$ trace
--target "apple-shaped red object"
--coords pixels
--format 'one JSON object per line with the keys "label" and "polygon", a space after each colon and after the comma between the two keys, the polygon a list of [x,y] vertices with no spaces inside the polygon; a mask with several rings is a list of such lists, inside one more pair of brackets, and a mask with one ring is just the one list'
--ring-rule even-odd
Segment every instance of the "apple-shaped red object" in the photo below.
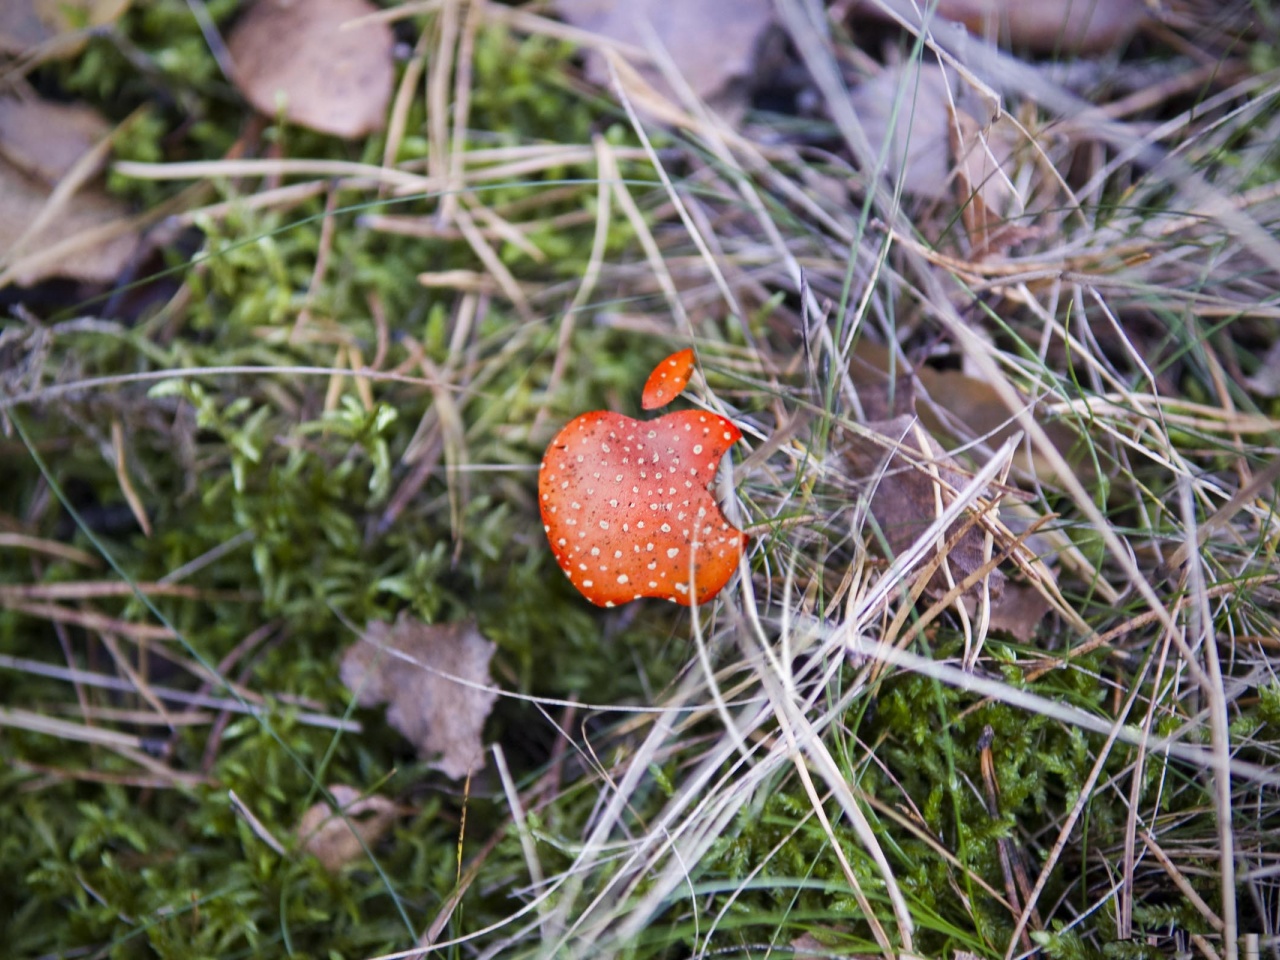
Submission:
{"label": "apple-shaped red object", "polygon": [[[724,418],[709,412],[692,410],[667,414],[651,421],[639,421],[615,412],[593,411],[575,418],[548,444],[539,473],[539,501],[546,534],[559,565],[575,586],[593,604],[610,607],[644,597],[664,598],[686,606],[707,603],[724,587],[736,569],[748,536],[725,519],[710,490],[721,458],[742,436],[736,425]],[[688,380],[687,368],[678,388],[667,398],[674,397]]]}

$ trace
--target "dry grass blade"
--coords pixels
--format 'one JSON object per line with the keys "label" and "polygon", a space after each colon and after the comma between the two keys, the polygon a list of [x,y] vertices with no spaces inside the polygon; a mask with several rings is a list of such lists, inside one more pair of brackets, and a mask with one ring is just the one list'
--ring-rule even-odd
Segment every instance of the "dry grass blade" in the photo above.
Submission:
{"label": "dry grass blade", "polygon": [[141,738],[97,727],[71,723],[30,711],[0,706],[0,725],[47,735],[71,742],[79,742],[103,746],[157,776],[164,785],[171,788],[193,788],[207,783],[204,777],[174,770],[148,755]]}
{"label": "dry grass blade", "polygon": [[0,532],[0,547],[12,549],[24,549],[45,554],[85,566],[94,567],[100,566],[99,559],[82,550],[62,543],[24,534],[8,532]]}
{"label": "dry grass blade", "polygon": [[[79,685],[129,693],[137,692],[133,683],[120,677],[97,672],[56,666],[48,663],[0,655],[0,668],[67,681]],[[150,687],[153,694],[164,701],[226,712],[260,716],[265,707],[247,701],[258,698],[252,694],[242,700],[174,689],[153,683]],[[304,709],[297,713],[298,722],[310,726],[359,733],[362,729],[360,722],[315,713]],[[297,698],[285,697],[283,701],[302,706]],[[190,722],[191,713],[184,713],[182,722]]]}

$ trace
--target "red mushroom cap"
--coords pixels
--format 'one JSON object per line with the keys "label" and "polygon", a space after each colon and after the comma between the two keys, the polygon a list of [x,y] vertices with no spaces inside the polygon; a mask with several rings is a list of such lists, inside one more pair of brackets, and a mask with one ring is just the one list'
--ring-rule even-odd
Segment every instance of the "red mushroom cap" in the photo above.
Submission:
{"label": "red mushroom cap", "polygon": [[687,385],[694,369],[695,357],[693,349],[685,349],[669,355],[655,367],[647,380],[642,393],[642,407],[646,410],[658,409],[670,403]]}
{"label": "red mushroom cap", "polygon": [[559,565],[575,586],[591,603],[608,607],[644,597],[665,598],[684,605],[707,603],[726,585],[737,566],[748,536],[727,521],[710,491],[720,459],[742,435],[733,423],[713,413],[693,410],[668,414],[647,423],[605,410],[586,413],[569,422],[548,445],[539,473],[539,500],[546,534]]}

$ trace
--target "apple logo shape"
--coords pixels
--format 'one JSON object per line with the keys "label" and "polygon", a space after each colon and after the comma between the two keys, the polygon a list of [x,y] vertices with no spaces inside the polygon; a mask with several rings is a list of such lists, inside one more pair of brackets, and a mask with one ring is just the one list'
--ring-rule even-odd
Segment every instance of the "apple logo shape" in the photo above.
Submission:
{"label": "apple logo shape", "polygon": [[[722,456],[742,437],[738,428],[729,420],[710,412],[687,409],[644,422],[610,411],[590,411],[569,422],[548,444],[539,472],[539,503],[547,538],[559,565],[577,589],[593,604],[610,607],[645,597],[664,598],[685,606],[707,603],[728,583],[740,560],[748,536],[726,520],[710,490]],[[692,351],[681,351],[657,365],[645,395],[671,360],[666,380],[679,386],[662,389],[668,403],[684,386],[692,368]]]}

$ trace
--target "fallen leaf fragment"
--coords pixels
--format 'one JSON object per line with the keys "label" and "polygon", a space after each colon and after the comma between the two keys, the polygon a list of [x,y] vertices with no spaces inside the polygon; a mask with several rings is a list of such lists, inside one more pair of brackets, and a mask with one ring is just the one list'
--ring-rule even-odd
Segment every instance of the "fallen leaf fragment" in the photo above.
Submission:
{"label": "fallen leaf fragment", "polygon": [[[1063,56],[1071,54],[1095,54],[1117,49],[1128,43],[1138,29],[1152,18],[1156,5],[1143,0],[940,0],[930,7],[931,27],[935,31],[944,26],[938,19],[962,23],[971,33],[1003,46]],[[849,7],[852,18],[865,17],[888,20],[877,0],[855,0]]]}
{"label": "fallen leaf fragment", "polygon": [[10,282],[25,286],[56,276],[84,282],[103,283],[116,279],[136,250],[140,238],[125,206],[96,186],[83,183],[105,162],[110,124],[98,114],[85,107],[41,100],[0,97],[0,287]]}
{"label": "fallen leaf fragment", "polygon": [[1004,211],[1009,207],[1008,166],[1016,140],[1007,120],[1001,121],[989,116],[989,108],[954,73],[934,63],[905,62],[887,66],[881,73],[856,87],[850,98],[875,155],[887,149],[885,174],[911,195],[940,201],[951,197],[955,191],[957,159],[986,205]]}
{"label": "fallen leaf fragment", "polygon": [[1127,44],[1138,28],[1151,17],[1151,9],[1142,0],[1021,0],[939,0],[935,12],[937,16],[962,23],[973,33],[1005,45],[1045,53],[1072,54],[1105,52]]}
{"label": "fallen leaf fragment", "polygon": [[378,12],[367,0],[258,0],[238,21],[228,40],[236,86],[260,112],[273,117],[282,112],[293,123],[340,137],[357,138],[383,128],[394,84],[393,35],[389,25],[380,21],[347,27],[348,22]]}
{"label": "fallen leaf fragment", "polygon": [[948,126],[951,154],[954,159],[954,194],[970,244],[969,257],[974,260],[981,260],[994,253],[1004,253],[1013,245],[1036,235],[1036,229],[1011,221],[1024,213],[1024,205],[1011,180],[1020,140],[1008,118],[1001,118],[984,129],[971,115],[958,109],[949,109]]}
{"label": "fallen leaf fragment", "polygon": [[[994,449],[1022,429],[997,390],[989,383],[958,370],[936,368],[920,363],[909,375],[900,363],[892,363],[888,349],[864,338],[858,341],[850,361],[850,371],[858,388],[868,420],[890,419],[903,414],[916,414],[930,434],[964,444],[978,439]],[[1048,437],[1078,475],[1087,476],[1093,472],[1093,463],[1082,455],[1082,445],[1075,431],[1064,422],[1039,420]],[[1025,444],[1019,448],[1015,464],[1046,483],[1056,483],[1057,474],[1051,463],[1038,453],[1028,452]],[[915,376],[924,394],[917,390],[911,376]],[[888,381],[891,369],[895,379]],[[1034,410],[1029,399],[1026,406]]]}
{"label": "fallen leaf fragment", "polygon": [[[892,558],[911,546],[937,515],[933,489],[938,485],[942,506],[949,503],[952,495],[934,480],[928,465],[936,465],[939,478],[958,491],[968,480],[916,417],[906,414],[866,424],[871,435],[848,435],[841,448],[851,469],[876,484],[871,494],[870,511],[876,527],[871,540]],[[1044,592],[1033,583],[1011,581],[996,567],[988,575],[989,629],[1010,633],[1018,642],[1029,643],[1052,606]],[[946,531],[947,561],[953,582],[957,583],[987,566],[984,528],[974,524],[955,538],[967,521],[963,516]],[[935,599],[950,590],[946,575],[940,568],[931,577],[924,591]],[[1002,525],[993,536],[992,557],[1013,546],[1012,534]],[[971,613],[982,596],[981,584],[975,584],[961,596]],[[875,406],[884,407],[879,384],[859,392],[865,402],[869,398]],[[1033,564],[1041,576],[1054,579],[1051,569],[1044,563]],[[901,385],[896,394],[910,403],[910,388]],[[921,453],[921,436],[929,452]],[[891,450],[890,441],[898,440],[897,450]],[[1033,537],[1022,546],[1024,550],[1037,538]]]}
{"label": "fallen leaf fragment", "polygon": [[1280,340],[1271,345],[1262,359],[1256,372],[1245,379],[1245,386],[1252,392],[1260,397],[1269,398],[1280,396]]}
{"label": "fallen leaf fragment", "polygon": [[1033,585],[1010,581],[1006,583],[1002,595],[991,604],[989,625],[991,629],[1010,633],[1019,643],[1029,643],[1034,637],[1038,627],[1052,608],[1044,594]]}
{"label": "fallen leaf fragment", "polygon": [[101,27],[114,21],[128,8],[130,0],[1,0],[0,5],[0,53],[19,56],[44,53],[37,61],[49,58],[73,56],[82,49],[89,35],[89,28]]}
{"label": "fallen leaf fragment", "polygon": [[486,762],[481,730],[497,696],[489,672],[489,663],[496,646],[481,634],[473,621],[428,625],[403,613],[393,625],[382,622],[370,622],[363,637],[345,651],[340,670],[341,681],[356,695],[358,704],[368,708],[386,702],[388,723],[407,738],[430,765],[456,780],[482,768]]}
{"label": "fallen leaf fragment", "polygon": [[941,69],[927,64],[892,65],[876,76],[860,84],[851,94],[851,102],[875,155],[886,154],[885,175],[910,195],[937,200],[949,195],[948,125],[947,106],[949,101],[948,82]]}
{"label": "fallen leaf fragment", "polygon": [[[842,440],[841,450],[853,475],[871,481],[870,511],[878,532],[871,537],[892,559],[908,549],[937,517],[939,501],[944,508],[955,498],[945,485],[957,491],[966,485],[967,477],[913,416],[899,416],[890,420],[869,422],[864,433],[849,432]],[[945,540],[949,547],[944,562],[949,567],[952,580],[957,583],[987,565],[984,529],[975,523],[960,533],[967,521],[963,516],[947,528]],[[951,588],[941,566],[931,577],[925,591],[936,598]],[[990,597],[998,599],[1005,585],[1005,576],[997,569],[989,573]],[[977,584],[965,596],[974,599],[981,592]]]}
{"label": "fallen leaf fragment", "polygon": [[[117,278],[138,246],[138,234],[130,223],[127,209],[113,198],[96,189],[81,189],[53,222],[23,241],[26,229],[44,210],[53,192],[46,184],[15,169],[0,159],[0,266],[0,275],[20,286],[27,286],[52,277],[62,277],[83,282],[105,283]],[[14,247],[22,239],[21,248]]]}
{"label": "fallen leaf fragment", "polygon": [[[661,0],[555,0],[556,13],[573,26],[649,53],[650,64],[636,64],[641,75],[651,86],[678,101],[657,63],[665,58],[700,99],[724,110],[733,110],[745,97],[744,82],[755,75],[760,43],[775,20],[771,0],[683,0],[678,4]],[[586,75],[591,82],[608,87],[611,78],[603,55],[589,50],[586,59]]]}
{"label": "fallen leaf fragment", "polygon": [[870,960],[879,954],[849,953],[840,945],[847,935],[835,930],[820,927],[816,930],[832,941],[830,946],[812,932],[806,932],[793,939],[790,944],[793,956],[798,960],[834,960],[839,957],[845,960]]}
{"label": "fallen leaf fragment", "polygon": [[362,796],[361,791],[349,786],[339,784],[329,786],[329,791],[341,807],[336,812],[326,801],[315,804],[304,813],[297,828],[297,834],[303,848],[315,856],[328,871],[333,872],[363,856],[365,847],[371,846],[383,836],[403,810],[387,798],[378,795]]}
{"label": "fallen leaf fragment", "polygon": [[97,112],[83,105],[58,103],[45,100],[32,100],[0,96],[0,156],[22,172],[53,186],[67,174],[78,160],[111,133],[111,124]]}

